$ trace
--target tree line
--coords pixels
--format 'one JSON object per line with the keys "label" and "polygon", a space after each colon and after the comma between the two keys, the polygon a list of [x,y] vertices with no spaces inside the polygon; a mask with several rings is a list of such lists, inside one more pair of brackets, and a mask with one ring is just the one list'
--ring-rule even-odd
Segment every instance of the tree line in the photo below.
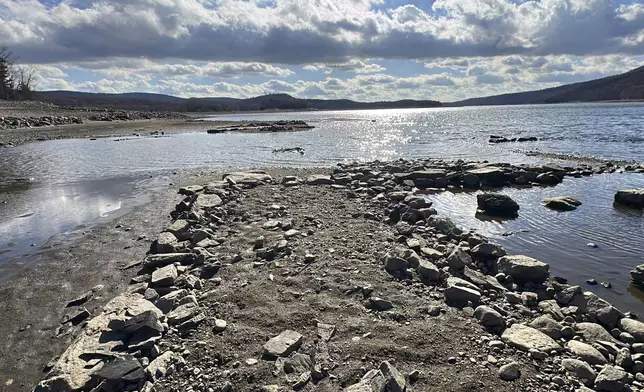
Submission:
{"label": "tree line", "polygon": [[0,46],[0,99],[7,100],[27,100],[32,99],[34,92],[34,79],[35,73],[33,69],[17,65],[17,57],[10,51],[6,47]]}

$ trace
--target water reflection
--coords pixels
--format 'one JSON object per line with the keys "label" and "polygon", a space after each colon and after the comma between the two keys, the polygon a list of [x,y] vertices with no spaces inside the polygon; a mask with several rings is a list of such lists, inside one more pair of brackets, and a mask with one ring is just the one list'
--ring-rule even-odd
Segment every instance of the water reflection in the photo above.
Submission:
{"label": "water reflection", "polygon": [[[7,199],[0,218],[0,275],[5,274],[13,267],[7,264],[14,258],[35,254],[47,240],[56,235],[56,241],[49,241],[48,246],[64,242],[66,235],[73,235],[74,231],[126,213],[134,207],[150,199],[150,191],[162,183],[161,179],[151,180],[130,177],[101,180],[85,181],[62,184],[40,183],[21,184],[17,186],[5,186],[2,190],[2,195]],[[142,186],[147,190],[142,192]]]}
{"label": "water reflection", "polygon": [[[644,174],[615,174],[576,179],[567,179],[556,187],[520,189],[505,189],[499,192],[509,195],[521,206],[518,217],[512,220],[478,219],[476,197],[477,193],[447,192],[426,196],[432,201],[439,212],[450,217],[462,227],[474,229],[502,245],[511,253],[524,254],[540,259],[551,264],[552,274],[567,278],[573,283],[582,285],[585,290],[590,290],[619,305],[625,310],[637,310],[644,313],[644,305],[627,290],[630,283],[629,271],[644,261],[641,256],[644,252],[644,222],[640,212],[635,214],[633,210],[613,207],[613,198],[617,189],[644,187]],[[583,202],[576,211],[560,212],[548,209],[541,204],[544,198],[564,195],[574,197]],[[585,284],[585,280],[591,278],[612,283],[612,290]],[[597,249],[587,246],[591,242],[598,245]]]}

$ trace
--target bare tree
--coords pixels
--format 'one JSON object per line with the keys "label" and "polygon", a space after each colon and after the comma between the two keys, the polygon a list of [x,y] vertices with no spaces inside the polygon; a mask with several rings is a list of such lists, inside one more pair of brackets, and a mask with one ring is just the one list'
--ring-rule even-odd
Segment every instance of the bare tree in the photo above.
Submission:
{"label": "bare tree", "polygon": [[12,52],[7,49],[6,47],[0,46],[0,99],[12,99],[15,95],[15,81],[14,76],[15,58]]}
{"label": "bare tree", "polygon": [[15,92],[17,96],[20,100],[28,100],[32,99],[34,91],[34,85],[35,69],[32,67],[19,66],[14,68]]}

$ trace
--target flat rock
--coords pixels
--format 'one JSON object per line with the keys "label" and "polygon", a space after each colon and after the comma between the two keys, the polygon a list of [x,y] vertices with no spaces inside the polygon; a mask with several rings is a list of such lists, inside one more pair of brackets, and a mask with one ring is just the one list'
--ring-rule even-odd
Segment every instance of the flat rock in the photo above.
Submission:
{"label": "flat rock", "polygon": [[156,270],[152,273],[151,281],[152,285],[157,286],[165,287],[170,286],[174,283],[178,276],[178,272],[176,267],[173,263],[164,267],[160,268]]}
{"label": "flat rock", "polygon": [[502,340],[507,344],[523,351],[537,350],[548,353],[555,351],[559,352],[562,348],[549,336],[538,330],[522,324],[513,324],[511,327],[506,329],[502,335]]}
{"label": "flat rock", "polygon": [[194,317],[201,312],[202,309],[193,303],[187,303],[177,307],[177,308],[171,311],[167,315],[168,323],[171,325],[175,325],[180,324]]}
{"label": "flat rock", "polygon": [[328,185],[333,184],[333,181],[330,175],[318,174],[313,174],[315,175],[310,175],[306,177],[306,184],[311,185]]}
{"label": "flat rock", "polygon": [[229,179],[237,183],[244,182],[254,182],[254,181],[266,183],[270,183],[273,181],[271,176],[264,171],[253,171],[235,172],[227,173],[222,176],[223,180]]}
{"label": "flat rock", "polygon": [[207,209],[211,209],[222,205],[223,201],[218,195],[214,194],[201,194],[197,196],[195,204],[196,208]]}
{"label": "flat rock", "polygon": [[203,191],[204,187],[200,185],[192,185],[188,186],[184,186],[179,189],[179,194],[190,196],[202,191]]}
{"label": "flat rock", "polygon": [[540,261],[530,257],[522,255],[510,255],[501,257],[497,260],[496,265],[497,271],[507,275],[511,275],[516,282],[527,283],[527,282],[540,283],[548,279],[549,275],[549,264]]}
{"label": "flat rock", "polygon": [[606,363],[606,359],[597,349],[590,345],[586,343],[574,340],[570,340],[565,346],[575,355],[591,365],[602,365]]}
{"label": "flat rock", "polygon": [[270,356],[277,357],[286,357],[290,354],[298,349],[302,343],[303,339],[303,336],[297,332],[292,330],[285,330],[277,336],[270,339],[264,346],[264,353]]}
{"label": "flat rock", "polygon": [[460,286],[453,285],[444,290],[445,301],[451,306],[459,307],[463,307],[467,306],[470,302],[473,306],[477,306],[480,302],[481,295],[479,291],[471,288]]}
{"label": "flat rock", "polygon": [[575,324],[575,328],[578,333],[583,337],[586,342],[590,343],[594,343],[600,341],[604,341],[609,342],[623,348],[625,344],[619,341],[612,336],[605,328],[598,324],[595,323],[585,322]]}
{"label": "flat rock", "polygon": [[162,254],[148,255],[142,263],[144,267],[151,269],[163,267],[177,262],[185,263],[185,262],[195,258],[195,255],[190,253],[166,253]]}

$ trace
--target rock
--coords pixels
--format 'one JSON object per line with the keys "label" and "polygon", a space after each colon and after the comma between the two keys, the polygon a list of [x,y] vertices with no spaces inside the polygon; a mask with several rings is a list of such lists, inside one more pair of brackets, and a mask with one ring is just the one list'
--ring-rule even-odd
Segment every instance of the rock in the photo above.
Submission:
{"label": "rock", "polygon": [[644,188],[637,188],[639,189],[634,189],[618,191],[615,195],[615,202],[621,204],[631,207],[636,208],[644,208]]}
{"label": "rock", "polygon": [[37,390],[52,391],[79,390],[90,389],[85,387],[95,370],[93,366],[87,366],[90,361],[107,357],[117,358],[121,355],[116,351],[123,347],[123,334],[111,331],[107,326],[116,319],[124,320],[127,315],[134,317],[149,310],[155,312],[159,318],[163,315],[161,311],[139,294],[121,294],[107,303],[100,314],[88,321],[86,327],[80,330],[78,336],[53,365],[46,377],[39,385]]}
{"label": "rock", "polygon": [[329,175],[317,174],[313,174],[315,175],[311,175],[306,178],[306,184],[311,185],[328,185],[333,184],[333,181]]}
{"label": "rock", "polygon": [[394,274],[399,273],[405,271],[408,267],[407,261],[399,257],[394,256],[390,255],[386,255],[384,259],[384,263],[385,269],[389,272]]}
{"label": "rock", "polygon": [[187,303],[182,305],[181,305],[167,314],[168,323],[171,325],[175,325],[180,324],[194,317],[201,312],[201,308],[193,303]]}
{"label": "rock", "polygon": [[273,181],[271,176],[264,171],[256,170],[252,170],[254,171],[236,172],[227,173],[222,176],[222,180],[231,180],[235,183],[253,182],[268,183],[272,183]]}
{"label": "rock", "polygon": [[585,292],[584,296],[586,303],[586,310],[592,318],[609,329],[612,329],[616,327],[619,320],[625,316],[621,312],[606,301],[600,298],[596,295],[590,292]]}
{"label": "rock", "polygon": [[562,321],[565,317],[558,303],[554,300],[546,300],[539,302],[538,306],[540,311],[545,314],[550,315],[554,320],[558,321]]}
{"label": "rock", "polygon": [[159,235],[156,241],[156,253],[171,253],[175,252],[176,247],[178,243],[176,236],[172,233],[168,232],[163,232],[159,234]]}
{"label": "rock", "polygon": [[162,267],[178,262],[185,264],[193,263],[196,259],[196,255],[192,253],[168,253],[166,254],[156,254],[147,256],[143,262],[143,266],[149,269],[153,269]]}
{"label": "rock", "polygon": [[177,268],[172,264],[163,267],[155,270],[152,274],[151,282],[153,286],[158,286],[165,287],[170,286],[174,283],[178,276]]}
{"label": "rock", "polygon": [[613,343],[622,348],[625,345],[617,340],[607,332],[605,328],[598,324],[594,323],[586,322],[581,323],[577,323],[575,326],[576,331],[583,337],[586,342],[590,343],[594,343],[600,341],[604,341]]}
{"label": "rock", "polygon": [[505,381],[512,381],[517,379],[521,377],[520,365],[516,362],[512,362],[500,367],[498,373],[500,378]]}
{"label": "rock", "polygon": [[562,336],[561,329],[562,331],[563,326],[548,315],[543,315],[533,320],[529,325],[529,326],[538,330],[544,333],[552,338],[556,340],[560,339]]}
{"label": "rock", "polygon": [[406,380],[404,376],[392,365],[387,361],[385,361],[380,364],[379,369],[383,375],[386,380],[386,390],[389,392],[404,392],[406,387]]}
{"label": "rock", "polygon": [[628,380],[628,374],[624,371],[614,366],[606,365],[598,375],[595,381],[594,388],[599,391],[610,392],[622,392],[626,383]]}
{"label": "rock", "polygon": [[366,308],[378,311],[385,311],[390,309],[393,308],[393,304],[391,302],[378,297],[372,297],[367,300]]}
{"label": "rock", "polygon": [[196,207],[202,209],[211,209],[219,206],[224,203],[219,196],[215,194],[201,194],[197,196],[195,204]]}
{"label": "rock", "polygon": [[179,219],[172,223],[165,231],[169,232],[175,235],[178,240],[182,241],[190,239],[191,235],[190,230],[190,224],[187,220]]}
{"label": "rock", "polygon": [[445,170],[439,169],[428,169],[426,170],[419,170],[408,173],[395,173],[394,176],[397,181],[400,182],[407,180],[413,181],[414,185],[419,188],[423,188],[432,187],[435,185],[435,180],[442,178],[447,174]]}
{"label": "rock", "polygon": [[472,189],[476,189],[479,187],[480,181],[479,177],[477,175],[470,173],[466,173],[463,178],[463,187],[465,188]]}
{"label": "rock", "polygon": [[578,357],[592,365],[602,365],[607,362],[603,355],[599,351],[589,344],[574,340],[572,340],[567,343],[566,347],[571,351]]}
{"label": "rock", "polygon": [[215,319],[215,324],[213,328],[213,332],[216,333],[220,333],[227,329],[227,323],[225,320],[221,319]]}
{"label": "rock", "polygon": [[429,282],[437,282],[440,278],[440,272],[436,265],[428,261],[421,259],[416,269],[417,273],[418,273],[422,280]]}
{"label": "rock", "polygon": [[499,245],[487,243],[482,243],[477,245],[472,249],[472,253],[477,257],[487,259],[497,258],[502,257],[507,255],[506,251],[501,247]]}
{"label": "rock", "polygon": [[162,296],[156,300],[155,304],[165,315],[172,310],[177,302],[188,295],[188,290],[182,289],[180,290],[176,290]]}
{"label": "rock", "polygon": [[644,287],[644,264],[640,265],[639,265],[634,269],[630,271],[631,278],[633,283],[641,287]]}
{"label": "rock", "polygon": [[498,332],[502,332],[505,328],[505,320],[502,315],[495,310],[487,306],[478,306],[475,310],[474,315],[484,327],[490,330]]}
{"label": "rock", "polygon": [[90,299],[91,299],[94,294],[94,290],[90,290],[85,293],[68,302],[66,306],[65,305],[66,308],[76,306],[82,305]]}
{"label": "rock", "polygon": [[587,363],[576,359],[571,359],[567,358],[562,360],[562,365],[565,370],[572,373],[577,377],[583,381],[586,386],[592,386],[594,383],[597,375],[594,369]]}
{"label": "rock", "polygon": [[202,191],[203,191],[204,187],[200,185],[190,185],[192,186],[187,186],[179,188],[179,194],[185,195],[188,196],[193,195]]}
{"label": "rock", "polygon": [[512,199],[506,195],[491,193],[477,194],[477,202],[479,210],[483,211],[485,214],[493,216],[510,217],[516,217],[520,208],[518,204]]}
{"label": "rock", "polygon": [[510,346],[527,352],[533,349],[549,353],[553,351],[560,352],[561,348],[551,337],[538,330],[522,324],[514,324],[509,328],[505,329],[505,330],[501,337],[504,342]]}
{"label": "rock", "polygon": [[345,389],[345,392],[384,392],[386,389],[386,385],[387,381],[384,376],[380,370],[373,369],[366,373],[362,378],[360,382],[349,387]]}
{"label": "rock", "polygon": [[178,362],[180,358],[178,355],[171,351],[167,351],[162,354],[156,358],[146,367],[145,371],[149,378],[154,382],[161,378],[165,377],[168,368],[174,363]]}
{"label": "rock", "polygon": [[452,271],[462,271],[466,266],[470,266],[472,263],[472,259],[470,255],[465,252],[458,246],[447,258],[448,265]]}
{"label": "rock", "polygon": [[277,336],[270,339],[264,346],[264,354],[274,357],[286,357],[290,354],[298,349],[302,343],[303,339],[303,335],[291,330],[285,330]]}
{"label": "rock", "polygon": [[293,389],[295,390],[299,390],[303,388],[310,382],[312,376],[311,371],[307,371],[302,373],[301,373],[297,380],[292,384]]}
{"label": "rock", "polygon": [[519,255],[509,255],[501,257],[497,260],[496,265],[497,272],[501,272],[512,277],[515,282],[522,283],[541,283],[548,279],[549,275],[549,266],[548,264],[527,256]]}
{"label": "rock", "polygon": [[558,196],[560,197],[549,198],[543,199],[543,205],[551,209],[559,211],[570,211],[575,210],[578,206],[582,204],[581,202],[571,197],[565,196]]}
{"label": "rock", "polygon": [[634,337],[637,343],[644,343],[644,323],[637,320],[626,318],[622,318],[619,322],[619,328],[624,331],[628,333]]}
{"label": "rock", "polygon": [[444,290],[445,301],[451,306],[459,307],[463,307],[468,306],[468,302],[475,306],[479,304],[481,295],[479,291],[470,288],[458,286],[451,286]]}
{"label": "rock", "polygon": [[123,321],[115,320],[108,325],[112,330],[125,332],[131,334],[141,331],[145,332],[146,330],[161,334],[164,330],[164,327],[160,324],[158,312],[151,310],[147,310],[133,317],[127,319]]}
{"label": "rock", "polygon": [[139,361],[134,357],[127,355],[128,356],[118,357],[113,360],[108,362],[92,375],[99,380],[103,380],[120,382],[125,381],[136,384],[145,379],[146,375]]}
{"label": "rock", "polygon": [[[481,184],[492,187],[497,187],[505,185],[505,175],[502,169],[494,166],[486,166],[466,171],[466,175],[474,175],[479,180]],[[469,180],[473,182],[473,179]]]}
{"label": "rock", "polygon": [[507,291],[498,281],[495,277],[488,275],[483,274],[471,268],[465,267],[463,271],[463,276],[468,280],[472,282],[476,285],[483,288],[483,289],[494,290],[498,292],[502,292]]}
{"label": "rock", "polygon": [[322,323],[318,323],[317,326],[317,333],[321,340],[325,342],[328,342],[334,335],[336,331],[336,329],[335,325]]}

